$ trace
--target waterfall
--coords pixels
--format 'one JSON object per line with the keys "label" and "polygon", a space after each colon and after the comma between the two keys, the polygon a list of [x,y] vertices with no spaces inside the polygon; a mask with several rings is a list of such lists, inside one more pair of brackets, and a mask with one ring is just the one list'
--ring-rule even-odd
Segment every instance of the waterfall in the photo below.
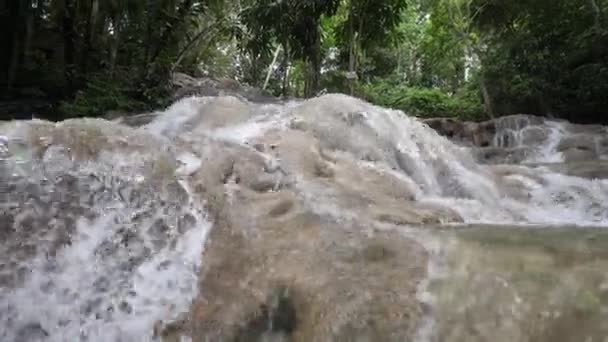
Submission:
{"label": "waterfall", "polygon": [[[254,104],[232,97],[186,98],[155,114],[152,122],[137,128],[99,119],[78,119],[55,123],[36,120],[0,124],[0,341],[150,341],[159,338],[159,328],[183,319],[197,296],[206,294],[197,284],[206,260],[203,256],[207,236],[219,217],[229,211],[233,226],[255,223],[238,221],[238,213],[230,212],[241,188],[256,194],[288,192],[314,214],[338,222],[368,222],[372,225],[482,224],[527,226],[540,225],[602,226],[608,224],[608,181],[581,177],[554,167],[585,153],[603,158],[605,128],[588,133],[568,123],[553,121],[532,122],[529,118],[500,119],[492,143],[494,149],[524,148],[529,150],[519,165],[495,165],[479,163],[473,148],[453,143],[422,122],[399,111],[378,107],[348,96],[331,94],[305,101],[298,100],[279,104]],[[262,218],[266,211],[249,214]],[[260,199],[260,210],[267,210]]]}

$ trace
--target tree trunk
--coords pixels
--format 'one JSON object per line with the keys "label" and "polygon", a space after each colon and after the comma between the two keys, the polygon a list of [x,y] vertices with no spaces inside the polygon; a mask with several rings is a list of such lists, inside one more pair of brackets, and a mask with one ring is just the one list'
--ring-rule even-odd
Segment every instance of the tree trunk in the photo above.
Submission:
{"label": "tree trunk", "polygon": [[485,78],[482,74],[480,77],[480,88],[483,100],[483,102],[486,114],[492,119],[494,119],[495,115],[493,106],[493,102],[485,81]]}
{"label": "tree trunk", "polygon": [[[146,25],[146,38],[144,41],[144,49],[145,47],[144,60],[145,64],[149,64],[152,49],[153,39],[153,22],[155,21],[159,22],[161,20],[154,20],[156,19],[160,19],[153,16],[155,11],[154,10],[156,6],[153,6],[155,2],[154,0],[146,0],[146,13],[145,17]],[[158,9],[156,10],[159,12],[162,10]]]}
{"label": "tree trunk", "polygon": [[289,53],[288,46],[285,42],[283,45],[283,50],[282,71],[283,71],[282,88],[281,93],[283,97],[287,97],[288,96],[289,78],[289,68],[290,70],[289,61]]}
{"label": "tree trunk", "polygon": [[[0,0],[0,48],[4,51],[12,51],[12,31],[15,27],[14,23],[15,19],[12,15],[12,6],[14,6],[11,1],[5,0]],[[7,75],[10,63],[8,53],[0,53],[0,86],[4,87],[7,79]]]}
{"label": "tree trunk", "polygon": [[275,51],[273,59],[270,65],[269,65],[267,73],[264,84],[262,89],[265,90],[266,90],[267,87],[272,74],[273,69],[275,64],[276,64],[279,54],[281,50],[281,45],[279,45]]}
{"label": "tree trunk", "polygon": [[114,30],[112,42],[110,48],[110,57],[109,68],[111,74],[115,71],[117,61],[118,51],[120,40],[120,32],[117,26],[116,28],[115,26]]}
{"label": "tree trunk", "polygon": [[553,112],[550,105],[548,103],[545,99],[545,97],[541,92],[538,96],[538,100],[539,106],[544,116],[551,118],[553,117]]}
{"label": "tree trunk", "polygon": [[259,77],[258,66],[259,56],[254,53],[250,53],[250,64],[251,62],[250,75],[251,81],[250,81],[252,86],[259,86]]}
{"label": "tree trunk", "polygon": [[594,13],[594,17],[595,25],[596,28],[599,28],[601,24],[601,10],[595,0],[589,0]]}
{"label": "tree trunk", "polygon": [[311,73],[312,75],[311,68],[311,62],[307,61],[305,65],[305,70],[304,91],[304,97],[307,98],[311,97],[311,92],[312,94],[311,87],[311,77],[312,79]]}
{"label": "tree trunk", "polygon": [[305,87],[305,97],[309,98],[315,96],[318,90],[319,86],[319,82],[321,70],[321,58],[320,35],[318,27],[318,20],[314,18],[312,27],[316,28],[315,29],[314,36],[312,42],[310,53],[307,60],[308,64],[308,74],[306,78]]}
{"label": "tree trunk", "polygon": [[11,54],[8,71],[7,80],[7,88],[10,90],[14,84],[19,66],[19,52],[21,49],[20,43],[19,34],[18,30],[15,30],[13,37],[13,41]]}
{"label": "tree trunk", "polygon": [[75,51],[75,41],[76,35],[74,31],[75,17],[75,6],[72,0],[64,0],[64,6],[62,16],[62,27],[64,54],[64,72],[67,85],[67,89],[68,93],[71,93],[73,89],[73,71]]}
{"label": "tree trunk", "polygon": [[288,63],[285,68],[283,79],[282,96],[283,98],[287,98],[289,96],[290,92],[290,86],[289,79],[291,67]]}
{"label": "tree trunk", "polygon": [[317,92],[319,83],[319,72],[317,67],[318,63],[312,57],[307,64],[307,70],[305,82],[304,93],[304,97],[311,98],[315,96]]}
{"label": "tree trunk", "polygon": [[20,63],[20,53],[22,49],[21,41],[23,12],[22,7],[23,3],[15,1],[11,3],[10,0],[7,6],[8,10],[9,29],[7,32],[8,48],[6,55],[8,56],[6,73],[6,83],[9,93],[16,79]]}
{"label": "tree trunk", "polygon": [[353,18],[352,14],[353,6],[351,2],[351,12],[349,20],[349,34],[350,38],[349,47],[349,79],[348,77],[350,91],[350,95],[353,96],[354,94],[354,80],[351,75],[355,72],[355,36]]}
{"label": "tree trunk", "polygon": [[25,31],[25,35],[23,47],[23,65],[29,64],[30,49],[32,40],[35,30],[35,16],[37,15],[28,0],[28,7],[26,10],[26,18],[27,16]]}
{"label": "tree trunk", "polygon": [[91,4],[90,13],[87,22],[80,64],[81,73],[85,74],[88,68],[90,55],[90,51],[91,51],[95,33],[95,28],[97,24],[97,19],[99,8],[99,4],[98,0],[92,0]]}

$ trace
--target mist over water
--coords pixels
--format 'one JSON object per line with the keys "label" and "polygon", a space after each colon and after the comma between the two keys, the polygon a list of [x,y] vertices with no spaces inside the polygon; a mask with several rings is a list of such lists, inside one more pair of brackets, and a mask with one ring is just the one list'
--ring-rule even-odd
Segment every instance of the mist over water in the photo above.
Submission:
{"label": "mist over water", "polygon": [[[206,290],[197,286],[206,239],[215,219],[210,213],[215,201],[209,188],[219,186],[230,204],[231,187],[245,185],[259,192],[276,192],[289,188],[317,214],[337,220],[423,227],[427,224],[508,224],[512,226],[547,225],[605,226],[608,222],[608,181],[569,175],[550,165],[567,165],[575,153],[565,147],[573,138],[588,141],[593,147],[594,159],[603,160],[604,127],[590,132],[561,121],[536,121],[525,116],[498,121],[491,148],[527,150],[520,165],[479,164],[472,148],[455,144],[423,123],[398,111],[380,108],[344,95],[328,95],[315,99],[278,104],[252,104],[233,97],[187,98],[158,113],[150,124],[131,128],[118,122],[84,119],[53,123],[37,121],[0,124],[0,341],[148,341],[156,339],[158,328],[187,316],[193,299]],[[215,168],[228,162],[231,173],[212,178]],[[238,169],[240,160],[255,160],[256,169]],[[277,154],[278,147],[290,153]],[[430,248],[432,240],[423,241]]]}

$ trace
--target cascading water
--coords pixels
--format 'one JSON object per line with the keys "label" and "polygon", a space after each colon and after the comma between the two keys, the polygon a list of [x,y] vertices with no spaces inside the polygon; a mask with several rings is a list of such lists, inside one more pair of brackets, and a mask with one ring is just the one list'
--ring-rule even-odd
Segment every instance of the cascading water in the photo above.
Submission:
{"label": "cascading water", "polygon": [[[161,321],[175,319],[189,306],[189,300],[197,294],[197,270],[200,265],[204,237],[211,224],[206,220],[202,205],[172,170],[174,162],[155,137],[142,136],[102,121],[68,122],[56,124],[38,122],[14,124],[8,136],[3,139],[2,180],[2,224],[0,309],[0,341],[142,341],[152,340],[153,327]],[[112,150],[115,143],[121,145],[121,150]],[[76,156],[81,153],[95,156]]]}
{"label": "cascading water", "polygon": [[[484,165],[476,162],[469,148],[457,146],[416,119],[342,95],[328,95],[316,99],[278,104],[252,104],[230,97],[184,99],[157,115],[153,122],[137,129],[101,120],[73,120],[55,124],[40,121],[9,123],[0,126],[0,237],[0,341],[149,341],[159,337],[158,328],[182,318],[199,294],[198,277],[204,264],[203,247],[213,221],[230,209],[239,187],[247,187],[259,193],[289,191],[317,215],[341,222],[367,222],[371,225],[433,224],[446,223],[585,225],[599,226],[608,224],[608,183],[601,179],[586,179],[565,174],[544,166]],[[493,144],[499,148],[533,147],[525,162],[534,164],[562,162],[575,155],[564,146],[571,134],[565,122],[532,123],[523,117],[514,125],[506,121],[499,123]],[[599,155],[604,143],[603,128],[591,139]],[[431,339],[427,330],[420,339]],[[238,217],[230,222],[239,225]]]}

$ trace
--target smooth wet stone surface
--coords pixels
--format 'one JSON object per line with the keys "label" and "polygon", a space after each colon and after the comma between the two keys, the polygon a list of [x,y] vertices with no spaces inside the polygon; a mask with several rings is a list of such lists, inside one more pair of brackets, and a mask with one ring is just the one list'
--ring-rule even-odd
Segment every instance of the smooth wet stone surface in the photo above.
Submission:
{"label": "smooth wet stone surface", "polygon": [[397,227],[368,231],[362,227],[338,226],[314,215],[290,212],[287,216],[269,221],[267,226],[255,228],[251,239],[244,239],[236,227],[223,224],[210,235],[212,244],[205,254],[207,262],[200,287],[206,289],[195,303],[187,319],[166,327],[162,334],[167,342],[183,334],[191,336],[193,341],[508,341],[537,342],[605,341],[608,331],[608,248],[608,230],[596,228],[532,226],[435,226]]}
{"label": "smooth wet stone surface", "polygon": [[578,177],[588,179],[608,179],[608,161],[602,160],[597,160],[595,161],[588,161],[564,163],[538,164],[535,166],[547,168],[552,171],[570,176]]}
{"label": "smooth wet stone surface", "polygon": [[430,283],[429,290],[436,298],[436,312],[435,341],[525,341],[536,342],[605,341],[608,334],[608,260],[608,231],[602,228],[552,227],[537,227],[525,228],[509,226],[494,226],[459,229],[434,233],[443,253],[436,261],[441,266]]}

